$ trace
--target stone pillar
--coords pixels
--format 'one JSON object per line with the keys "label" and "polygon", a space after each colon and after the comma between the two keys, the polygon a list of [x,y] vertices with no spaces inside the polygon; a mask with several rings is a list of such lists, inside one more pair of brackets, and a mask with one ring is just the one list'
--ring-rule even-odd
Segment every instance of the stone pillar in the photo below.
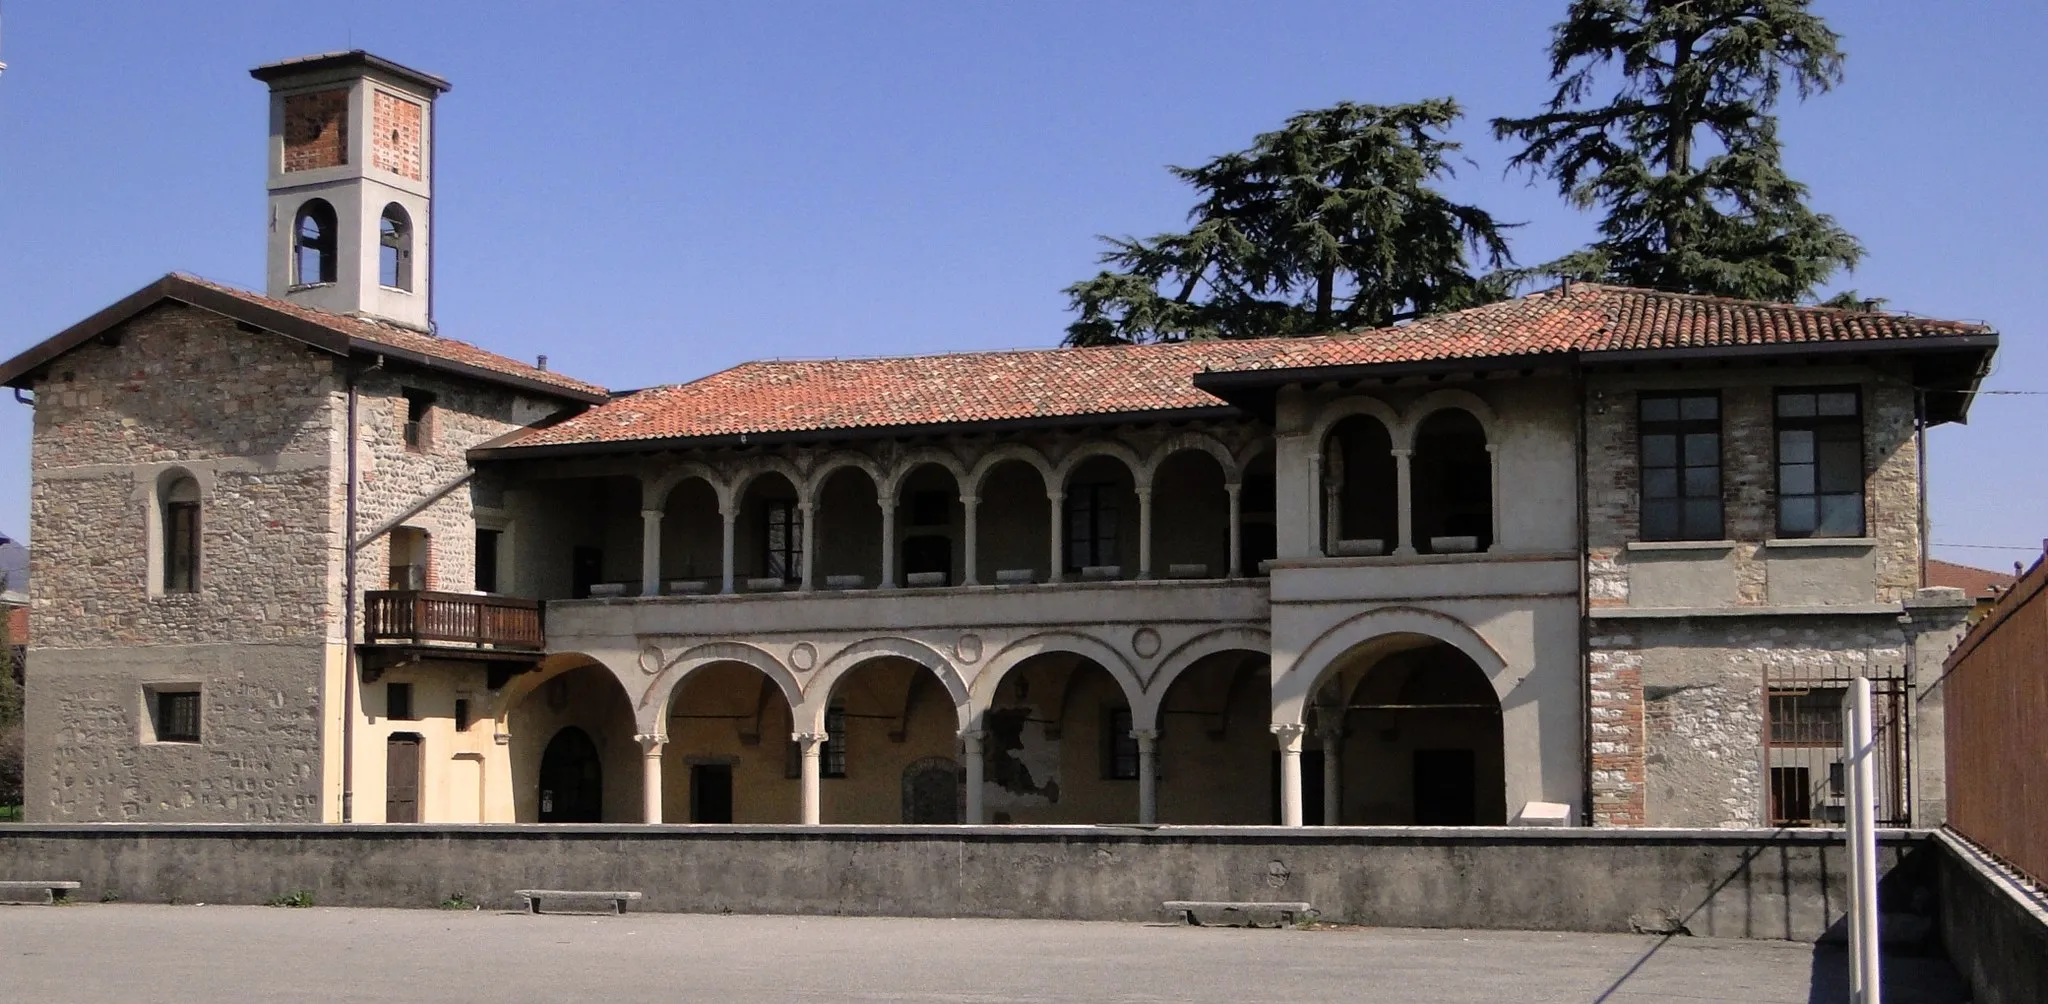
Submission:
{"label": "stone pillar", "polygon": [[892,494],[878,497],[881,513],[881,563],[879,588],[893,588],[897,586],[895,563],[897,546],[896,533],[896,497]]}
{"label": "stone pillar", "polygon": [[816,504],[808,499],[798,502],[798,509],[802,526],[801,531],[800,590],[808,591],[814,588],[815,578],[815,526]]}
{"label": "stone pillar", "polygon": [[1498,551],[1503,549],[1502,532],[1503,520],[1500,470],[1496,444],[1490,442],[1485,445],[1488,456],[1491,482],[1490,517],[1490,528],[1491,538],[1487,551]]}
{"label": "stone pillar", "polygon": [[978,584],[977,568],[978,562],[978,539],[977,516],[979,500],[978,496],[964,494],[959,497],[963,508],[963,585],[972,586]]}
{"label": "stone pillar", "polygon": [[829,735],[823,732],[797,732],[792,735],[793,740],[798,743],[801,756],[801,823],[805,825],[819,825],[821,816],[819,783],[823,750]]}
{"label": "stone pillar", "polygon": [[643,756],[643,823],[658,824],[663,821],[662,758],[664,743],[663,737],[651,735],[636,735],[635,739],[639,743]]}
{"label": "stone pillar", "polygon": [[728,594],[735,592],[735,552],[737,505],[721,507],[720,511],[722,527],[722,592]]}
{"label": "stone pillar", "polygon": [[963,745],[964,787],[964,800],[963,823],[967,825],[980,825],[984,822],[983,803],[984,765],[983,742],[987,733],[982,730],[964,730],[959,733]]}
{"label": "stone pillar", "polygon": [[1339,453],[1323,461],[1319,475],[1323,483],[1320,512],[1323,554],[1336,557],[1339,553],[1338,542],[1344,538],[1341,506],[1345,476],[1345,467],[1342,454]]}
{"label": "stone pillar", "polygon": [[1136,740],[1138,751],[1138,790],[1139,794],[1138,823],[1143,824],[1155,824],[1157,820],[1156,763],[1157,731],[1149,729],[1133,729],[1131,735]]}
{"label": "stone pillar", "polygon": [[1409,449],[1392,449],[1391,453],[1396,460],[1397,481],[1398,540],[1393,554],[1412,555],[1417,553],[1413,537],[1413,517],[1411,461],[1413,451]]}
{"label": "stone pillar", "polygon": [[1244,573],[1242,565],[1241,518],[1241,484],[1233,482],[1225,485],[1227,495],[1229,524],[1228,537],[1227,576],[1231,578],[1241,577]]}
{"label": "stone pillar", "polygon": [[1273,723],[1270,727],[1278,742],[1281,755],[1281,783],[1282,825],[1292,827],[1303,826],[1303,810],[1301,757],[1304,726],[1299,723]]}
{"label": "stone pillar", "polygon": [[1064,491],[1048,491],[1050,517],[1050,563],[1048,582],[1055,583],[1063,582],[1064,554],[1064,530],[1063,521]]}
{"label": "stone pillar", "polygon": [[1961,590],[1949,587],[1925,587],[1903,601],[1904,615],[1900,619],[1907,637],[1910,672],[1918,695],[1911,707],[1912,824],[1917,827],[1937,828],[1946,822],[1946,774],[1944,662],[1966,633],[1972,602]]}
{"label": "stone pillar", "polygon": [[1322,554],[1329,555],[1325,526],[1327,518],[1323,484],[1323,452],[1318,448],[1307,456],[1309,472],[1307,499],[1307,511],[1304,515],[1308,539]]}
{"label": "stone pillar", "polygon": [[1341,824],[1341,806],[1342,788],[1340,775],[1343,732],[1339,727],[1318,730],[1322,743],[1323,767],[1323,826],[1336,826]]}
{"label": "stone pillar", "polygon": [[647,509],[642,511],[643,525],[641,587],[641,596],[656,596],[660,594],[661,580],[660,570],[661,558],[661,527],[663,514],[661,510]]}
{"label": "stone pillar", "polygon": [[1152,531],[1152,494],[1149,487],[1136,491],[1139,505],[1139,544],[1137,578],[1142,579],[1152,579],[1152,554],[1153,550]]}

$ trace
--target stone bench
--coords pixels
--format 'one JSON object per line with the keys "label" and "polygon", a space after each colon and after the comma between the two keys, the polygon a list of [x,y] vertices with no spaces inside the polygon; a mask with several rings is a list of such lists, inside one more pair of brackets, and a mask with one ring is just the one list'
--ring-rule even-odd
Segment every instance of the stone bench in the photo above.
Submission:
{"label": "stone bench", "polygon": [[69,893],[80,888],[80,883],[76,881],[0,881],[0,904],[27,905],[52,905],[60,895],[68,898]]}
{"label": "stone bench", "polygon": [[585,913],[598,912],[624,914],[627,903],[640,901],[642,894],[636,891],[560,890],[523,889],[514,891],[525,900],[528,913],[543,914],[543,903],[566,904],[569,908],[552,911],[559,913]]}
{"label": "stone bench", "polygon": [[1291,927],[1316,915],[1310,903],[1302,902],[1167,901],[1162,905],[1165,912],[1178,915],[1187,924],[1195,926],[1265,927]]}

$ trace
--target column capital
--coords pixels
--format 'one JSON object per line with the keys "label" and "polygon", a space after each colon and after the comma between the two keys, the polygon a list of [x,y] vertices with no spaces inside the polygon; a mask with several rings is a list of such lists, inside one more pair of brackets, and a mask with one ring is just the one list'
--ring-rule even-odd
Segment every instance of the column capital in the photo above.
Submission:
{"label": "column capital", "polygon": [[1499,443],[1489,442],[1485,444],[1486,451],[1491,454],[1497,452]]}
{"label": "column capital", "polygon": [[792,732],[792,740],[798,743],[802,753],[806,756],[816,755],[820,751],[820,747],[828,741],[830,734],[823,732]]}
{"label": "column capital", "polygon": [[977,755],[983,752],[982,745],[988,734],[986,730],[978,729],[960,730],[958,735],[967,753],[971,755]]}
{"label": "column capital", "polygon": [[662,518],[664,511],[660,509],[646,508],[642,508],[641,513],[642,517],[658,520]]}
{"label": "column capital", "polygon": [[1223,486],[1228,494],[1235,495],[1240,494],[1242,487],[1241,481],[1229,481],[1227,480]]}
{"label": "column capital", "polygon": [[1054,503],[1059,503],[1064,501],[1066,494],[1063,490],[1049,490],[1047,493],[1048,500]]}
{"label": "column capital", "polygon": [[798,498],[797,505],[800,510],[807,513],[813,511],[817,505],[815,501],[809,498]]}
{"label": "column capital", "polygon": [[634,738],[639,745],[644,756],[653,757],[659,755],[667,737],[660,735],[636,734]]}
{"label": "column capital", "polygon": [[878,492],[877,496],[878,504],[886,509],[895,505],[898,497],[894,492]]}
{"label": "column capital", "polygon": [[963,494],[959,496],[959,500],[963,506],[972,507],[978,505],[981,500],[978,495],[968,494]]}
{"label": "column capital", "polygon": [[1394,457],[1403,459],[1411,457],[1415,451],[1411,448],[1393,448],[1388,451]]}
{"label": "column capital", "polygon": [[1302,723],[1272,723],[1269,727],[1281,746],[1283,752],[1299,753],[1302,737],[1306,730]]}
{"label": "column capital", "polygon": [[1132,729],[1129,734],[1137,742],[1140,753],[1147,753],[1155,751],[1159,732],[1155,729]]}

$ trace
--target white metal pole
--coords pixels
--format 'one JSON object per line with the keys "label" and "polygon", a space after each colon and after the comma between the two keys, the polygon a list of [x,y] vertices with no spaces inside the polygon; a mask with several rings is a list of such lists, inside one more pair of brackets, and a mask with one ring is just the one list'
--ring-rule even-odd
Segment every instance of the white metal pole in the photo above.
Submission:
{"label": "white metal pole", "polygon": [[1853,808],[1858,817],[1857,838],[1860,844],[1857,859],[1860,871],[1857,877],[1862,915],[1857,919],[1860,929],[1863,1004],[1882,1004],[1879,929],[1876,823],[1876,787],[1871,683],[1867,677],[1858,677],[1852,684],[1852,703],[1857,753],[1852,769],[1856,779],[1856,798]]}
{"label": "white metal pole", "polygon": [[1844,922],[1848,937],[1848,966],[1849,1000],[1852,1004],[1864,1004],[1862,926],[1861,920],[1863,913],[1860,857],[1862,852],[1862,842],[1859,836],[1861,813],[1858,807],[1862,800],[1859,790],[1860,773],[1857,769],[1856,717],[1852,698],[1842,709],[1843,763],[1846,803],[1843,824],[1845,832],[1847,907]]}

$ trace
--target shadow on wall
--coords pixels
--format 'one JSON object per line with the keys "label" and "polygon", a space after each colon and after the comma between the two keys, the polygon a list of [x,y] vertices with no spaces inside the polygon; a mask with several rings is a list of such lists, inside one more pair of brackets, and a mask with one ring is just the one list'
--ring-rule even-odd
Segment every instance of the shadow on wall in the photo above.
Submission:
{"label": "shadow on wall", "polygon": [[[518,822],[561,821],[637,822],[640,817],[641,761],[630,700],[609,671],[594,663],[565,672],[541,684],[515,707],[508,719],[515,817]],[[582,800],[589,786],[600,790],[594,802],[599,819],[559,818],[564,813],[578,817],[588,816],[589,808]],[[562,799],[543,805],[544,781],[562,792]],[[571,778],[583,778],[578,784],[565,786]]]}

